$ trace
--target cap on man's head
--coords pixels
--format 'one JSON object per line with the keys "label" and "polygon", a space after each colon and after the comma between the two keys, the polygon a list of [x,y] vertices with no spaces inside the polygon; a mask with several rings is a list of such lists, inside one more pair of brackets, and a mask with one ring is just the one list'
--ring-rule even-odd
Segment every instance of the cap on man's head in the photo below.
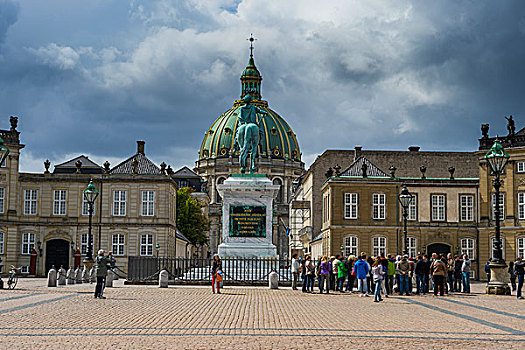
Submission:
{"label": "cap on man's head", "polygon": [[105,251],[102,249],[98,251],[98,255],[104,255]]}

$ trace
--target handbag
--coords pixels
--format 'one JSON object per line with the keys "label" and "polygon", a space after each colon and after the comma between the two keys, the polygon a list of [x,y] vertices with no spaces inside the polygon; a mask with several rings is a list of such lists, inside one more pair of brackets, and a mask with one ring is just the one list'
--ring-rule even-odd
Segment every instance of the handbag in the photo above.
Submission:
{"label": "handbag", "polygon": [[216,279],[217,277],[217,282],[222,282],[223,280],[223,272],[219,270],[218,272],[217,270]]}

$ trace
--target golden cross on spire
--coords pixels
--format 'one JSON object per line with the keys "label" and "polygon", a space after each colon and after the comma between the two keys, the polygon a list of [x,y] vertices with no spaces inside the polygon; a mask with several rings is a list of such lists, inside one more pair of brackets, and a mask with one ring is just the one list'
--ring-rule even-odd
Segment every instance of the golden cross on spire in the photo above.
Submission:
{"label": "golden cross on spire", "polygon": [[251,42],[250,43],[250,56],[252,59],[253,55],[253,42],[258,39],[253,37],[253,35],[251,32],[250,37],[251,38],[245,39]]}

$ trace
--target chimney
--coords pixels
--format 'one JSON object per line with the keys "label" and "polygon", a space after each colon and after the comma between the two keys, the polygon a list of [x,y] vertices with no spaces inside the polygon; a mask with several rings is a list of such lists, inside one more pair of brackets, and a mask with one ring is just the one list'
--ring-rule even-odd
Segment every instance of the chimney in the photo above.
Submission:
{"label": "chimney", "polygon": [[358,159],[361,154],[362,148],[362,146],[356,145],[354,148],[354,161]]}
{"label": "chimney", "polygon": [[407,149],[411,152],[419,152],[420,148],[420,146],[411,146]]}
{"label": "chimney", "polygon": [[137,142],[137,154],[140,154],[145,155],[145,141],[139,140]]}

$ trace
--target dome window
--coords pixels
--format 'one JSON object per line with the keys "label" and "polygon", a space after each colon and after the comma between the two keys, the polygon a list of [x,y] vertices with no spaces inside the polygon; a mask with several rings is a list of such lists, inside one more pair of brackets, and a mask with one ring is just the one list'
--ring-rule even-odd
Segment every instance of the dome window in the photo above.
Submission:
{"label": "dome window", "polygon": [[211,136],[214,132],[213,130],[209,130],[208,132]]}
{"label": "dome window", "polygon": [[272,154],[275,156],[280,156],[281,154],[281,152],[278,147],[277,147],[273,149]]}
{"label": "dome window", "polygon": [[225,156],[228,155],[228,148],[224,147],[220,149],[219,153],[221,156]]}
{"label": "dome window", "polygon": [[272,135],[277,135],[277,130],[274,126],[270,131]]}
{"label": "dome window", "polygon": [[209,151],[207,150],[205,150],[202,152],[203,156],[204,157],[208,157],[209,155]]}
{"label": "dome window", "polygon": [[293,134],[291,130],[288,130],[287,133],[289,136],[292,136]]}
{"label": "dome window", "polygon": [[292,157],[296,159],[297,159],[298,154],[297,150],[294,150],[292,153]]}
{"label": "dome window", "polygon": [[231,133],[231,129],[228,127],[227,126],[224,130],[225,134],[230,134]]}

